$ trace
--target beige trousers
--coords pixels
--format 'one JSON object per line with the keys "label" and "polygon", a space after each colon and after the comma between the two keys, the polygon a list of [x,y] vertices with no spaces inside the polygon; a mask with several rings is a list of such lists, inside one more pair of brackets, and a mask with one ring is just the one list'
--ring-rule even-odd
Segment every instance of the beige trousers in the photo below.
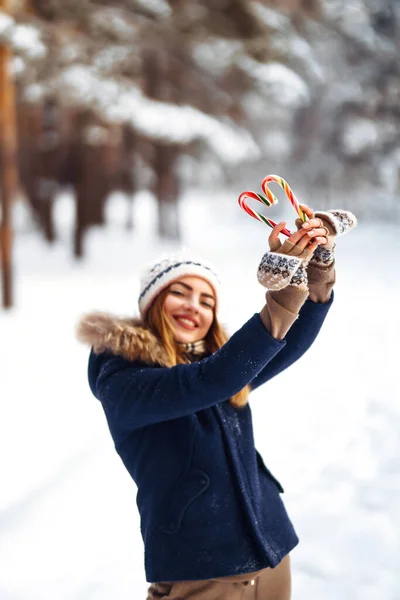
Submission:
{"label": "beige trousers", "polygon": [[209,580],[155,583],[149,587],[147,600],[160,600],[164,599],[173,600],[291,600],[291,583],[290,558],[288,554],[275,569],[267,568],[257,572],[248,574]]}

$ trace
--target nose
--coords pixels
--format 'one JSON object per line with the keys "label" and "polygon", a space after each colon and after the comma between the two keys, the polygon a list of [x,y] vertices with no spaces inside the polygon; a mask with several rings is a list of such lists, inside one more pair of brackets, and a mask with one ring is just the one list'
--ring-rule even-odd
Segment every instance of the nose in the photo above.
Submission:
{"label": "nose", "polygon": [[186,303],[187,308],[188,308],[194,312],[199,312],[200,304],[200,300],[194,296],[189,296],[191,297],[187,297],[186,301],[185,305]]}

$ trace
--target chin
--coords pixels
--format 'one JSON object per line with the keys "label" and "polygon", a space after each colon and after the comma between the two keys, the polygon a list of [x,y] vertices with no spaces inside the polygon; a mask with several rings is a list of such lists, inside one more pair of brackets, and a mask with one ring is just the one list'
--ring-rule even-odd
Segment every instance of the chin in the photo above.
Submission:
{"label": "chin", "polygon": [[176,340],[181,343],[193,343],[197,341],[201,338],[196,337],[198,336],[194,336],[186,335],[188,336],[178,334],[175,337]]}
{"label": "chin", "polygon": [[198,336],[200,335],[196,335],[196,332],[190,332],[186,333],[181,331],[175,331],[175,338],[177,342],[184,343],[193,343],[197,341],[202,338]]}

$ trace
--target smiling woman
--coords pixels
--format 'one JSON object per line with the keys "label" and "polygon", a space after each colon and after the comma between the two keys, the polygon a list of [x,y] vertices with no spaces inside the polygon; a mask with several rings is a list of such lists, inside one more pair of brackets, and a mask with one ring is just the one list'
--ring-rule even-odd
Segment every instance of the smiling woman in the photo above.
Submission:
{"label": "smiling woman", "polygon": [[[281,245],[277,237],[286,224],[281,223],[274,228],[269,239],[270,251],[265,254],[258,269],[258,279],[267,289],[264,306],[229,339],[218,320],[220,284],[214,268],[202,260],[188,256],[172,256],[157,263],[143,273],[139,301],[140,319],[122,319],[103,314],[87,315],[80,323],[79,338],[92,346],[89,362],[89,384],[94,395],[101,401],[116,449],[138,488],[137,503],[141,517],[141,532],[144,540],[146,579],[151,583],[147,599],[201,600],[290,600],[291,586],[289,554],[299,541],[281,498],[282,486],[269,470],[255,447],[251,413],[248,403],[249,393],[297,361],[314,342],[332,303],[335,274],[333,255],[335,235],[332,214],[317,219],[309,207],[304,208],[310,220]],[[336,213],[336,232],[347,223],[342,214]]]}
{"label": "smiling woman", "polygon": [[172,283],[169,287],[163,306],[164,312],[172,327],[176,341],[182,343],[196,342],[205,338],[210,328],[214,318],[215,296],[215,292],[208,282],[196,276],[186,276]]}

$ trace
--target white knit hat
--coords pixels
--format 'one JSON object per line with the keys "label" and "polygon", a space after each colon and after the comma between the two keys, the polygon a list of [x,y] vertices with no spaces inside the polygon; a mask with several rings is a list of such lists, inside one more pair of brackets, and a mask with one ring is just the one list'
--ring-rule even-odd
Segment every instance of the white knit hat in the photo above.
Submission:
{"label": "white knit hat", "polygon": [[220,289],[220,282],[213,266],[203,260],[193,256],[185,252],[172,255],[166,258],[163,258],[142,272],[140,280],[139,310],[142,317],[144,317],[151,304],[158,294],[175,280],[185,276],[196,276],[202,278],[210,284],[214,291],[216,303],[215,310],[217,310],[218,300]]}

